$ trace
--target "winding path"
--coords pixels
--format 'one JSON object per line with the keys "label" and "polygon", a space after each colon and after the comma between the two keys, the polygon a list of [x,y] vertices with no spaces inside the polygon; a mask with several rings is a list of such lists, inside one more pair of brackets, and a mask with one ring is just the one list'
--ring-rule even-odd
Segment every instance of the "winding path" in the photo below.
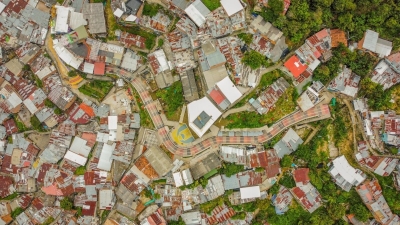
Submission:
{"label": "winding path", "polygon": [[215,136],[199,142],[201,143],[189,145],[185,147],[178,146],[170,137],[168,127],[164,125],[163,121],[156,107],[156,103],[152,98],[148,90],[148,86],[138,76],[132,80],[132,84],[139,94],[145,107],[149,114],[152,120],[160,138],[167,149],[174,154],[184,157],[188,157],[193,156],[213,146],[217,146],[223,144],[250,144],[263,143],[269,140],[287,128],[299,122],[309,119],[314,119],[318,118],[323,119],[330,117],[330,113],[328,105],[319,105],[305,112],[299,111],[288,116],[278,122],[266,130],[264,130],[262,135],[253,137],[247,136]]}

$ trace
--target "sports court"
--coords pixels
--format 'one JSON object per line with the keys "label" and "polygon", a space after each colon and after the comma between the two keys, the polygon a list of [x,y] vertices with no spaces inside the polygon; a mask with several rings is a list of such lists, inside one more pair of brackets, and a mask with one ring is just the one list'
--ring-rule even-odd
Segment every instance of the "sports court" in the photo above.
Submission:
{"label": "sports court", "polygon": [[171,133],[171,135],[174,141],[179,144],[183,145],[188,144],[194,141],[195,139],[192,135],[189,129],[186,124],[181,124],[178,128],[174,128]]}

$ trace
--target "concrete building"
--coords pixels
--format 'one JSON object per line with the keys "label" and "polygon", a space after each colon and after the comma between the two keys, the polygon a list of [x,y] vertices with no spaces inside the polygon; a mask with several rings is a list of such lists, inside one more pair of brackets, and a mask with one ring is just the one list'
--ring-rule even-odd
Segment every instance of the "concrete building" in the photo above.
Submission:
{"label": "concrete building", "polygon": [[342,155],[331,162],[331,166],[328,172],[332,177],[337,185],[347,192],[350,191],[351,187],[360,185],[366,178],[366,176],[362,171],[358,169],[354,169],[347,161],[345,157],[345,156]]}

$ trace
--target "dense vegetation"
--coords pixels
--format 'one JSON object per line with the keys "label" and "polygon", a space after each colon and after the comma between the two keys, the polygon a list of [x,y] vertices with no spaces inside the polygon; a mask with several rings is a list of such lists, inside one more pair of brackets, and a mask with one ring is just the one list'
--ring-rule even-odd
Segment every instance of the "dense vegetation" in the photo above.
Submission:
{"label": "dense vegetation", "polygon": [[250,33],[239,33],[238,36],[238,38],[242,39],[241,40],[247,44],[251,44],[253,39],[253,35]]}
{"label": "dense vegetation", "polygon": [[162,7],[159,4],[149,3],[146,0],[145,4],[144,2],[143,15],[152,17],[155,16]]}
{"label": "dense vegetation", "polygon": [[114,85],[113,82],[109,81],[93,80],[93,81],[86,83],[78,89],[81,93],[99,100],[100,101],[102,101],[107,94],[109,93],[113,86]]}
{"label": "dense vegetation", "polygon": [[165,105],[165,112],[168,117],[173,116],[184,103],[183,91],[182,84],[181,82],[174,82],[170,87],[156,91],[156,95],[159,99],[160,98]]}
{"label": "dense vegetation", "polygon": [[207,8],[211,11],[215,10],[216,9],[221,6],[220,1],[221,0],[201,0]]}
{"label": "dense vegetation", "polygon": [[17,207],[16,209],[11,212],[11,217],[14,219],[16,219],[17,216],[24,212],[24,209],[20,208],[22,207]]}
{"label": "dense vegetation", "polygon": [[259,68],[262,67],[267,67],[271,64],[270,63],[266,58],[265,56],[256,51],[252,50],[250,50],[245,53],[241,61],[242,61],[242,63],[248,66],[252,69],[254,70]]}
{"label": "dense vegetation", "polygon": [[303,40],[311,34],[316,32],[324,27],[339,28],[349,33],[351,40],[357,41],[361,39],[366,29],[371,29],[379,32],[381,37],[392,41],[395,49],[400,47],[400,38],[398,35],[400,31],[400,4],[395,0],[301,0],[292,0],[286,16],[282,16],[283,6],[280,0],[269,0],[269,8],[264,8],[260,15],[283,31],[293,44],[301,44]]}
{"label": "dense vegetation", "polygon": [[314,71],[313,76],[315,80],[319,80],[323,83],[326,84],[332,79],[337,76],[337,75],[340,70],[342,65],[346,65],[356,74],[363,78],[367,76],[371,71],[374,65],[377,61],[377,58],[367,53],[359,51],[351,51],[346,47],[342,44],[335,48],[334,48],[332,52],[333,56],[326,64],[320,66]]}

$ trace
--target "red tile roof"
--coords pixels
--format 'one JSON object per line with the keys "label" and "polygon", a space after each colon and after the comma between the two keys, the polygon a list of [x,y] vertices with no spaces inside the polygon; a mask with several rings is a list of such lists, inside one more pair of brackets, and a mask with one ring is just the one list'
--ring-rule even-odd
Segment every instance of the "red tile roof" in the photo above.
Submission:
{"label": "red tile roof", "polygon": [[284,66],[292,73],[295,78],[299,77],[307,68],[308,66],[301,63],[299,59],[296,55],[293,55],[289,60],[284,63]]}
{"label": "red tile roof", "polygon": [[105,73],[105,62],[95,62],[94,65],[94,75],[104,75]]}
{"label": "red tile roof", "polygon": [[3,124],[6,129],[6,133],[9,135],[13,134],[18,132],[18,129],[14,120],[15,119],[10,119],[5,121],[4,120]]}
{"label": "red tile roof", "polygon": [[94,117],[95,115],[93,108],[83,103],[82,102],[79,106],[83,111],[91,117]]}
{"label": "red tile roof", "polygon": [[95,201],[86,201],[82,208],[82,215],[85,216],[94,216],[96,208],[96,206],[97,202]]}
{"label": "red tile roof", "polygon": [[223,100],[224,102],[225,98],[221,91],[214,89],[210,92],[210,94],[211,98],[218,104],[220,104]]}
{"label": "red tile roof", "polygon": [[11,177],[7,176],[0,176],[0,181],[1,179],[0,186],[0,197],[2,198],[6,197],[11,194],[13,194],[10,192],[10,188],[13,184],[13,179]]}
{"label": "red tile roof", "polygon": [[310,179],[308,175],[309,171],[309,168],[299,168],[301,169],[296,169],[293,173],[293,178],[296,183],[302,182],[304,184],[308,183]]}

